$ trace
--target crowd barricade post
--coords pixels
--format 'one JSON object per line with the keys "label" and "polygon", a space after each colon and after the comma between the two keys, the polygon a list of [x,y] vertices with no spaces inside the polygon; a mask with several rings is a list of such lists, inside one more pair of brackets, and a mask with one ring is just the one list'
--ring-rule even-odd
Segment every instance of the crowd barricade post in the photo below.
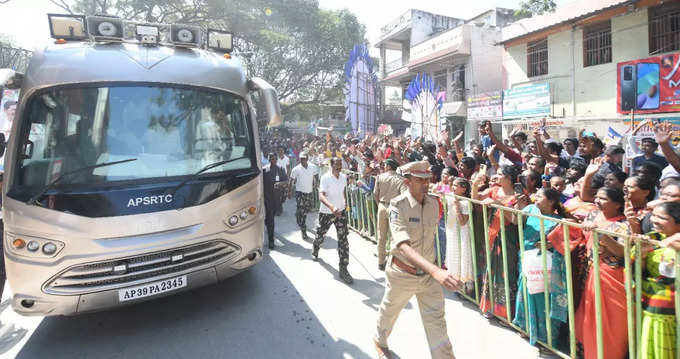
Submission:
{"label": "crowd barricade post", "polygon": [[[633,309],[633,303],[632,276],[632,267],[630,261],[625,261],[625,267],[624,272],[625,278],[624,282],[626,294],[627,327],[628,331],[628,347],[630,359],[637,359],[636,330],[634,318],[635,313]],[[631,241],[627,240],[626,239],[624,247],[624,258],[631,258]]]}
{"label": "crowd barricade post", "polygon": [[[635,255],[635,278],[634,282],[640,284],[635,286],[636,291],[635,295],[636,305],[635,309],[636,313],[636,329],[637,357],[640,358],[642,357],[641,349],[642,343],[641,339],[642,337],[642,302],[641,298],[642,268],[642,255]],[[640,248],[640,245],[637,245],[638,249]],[[676,349],[680,351],[680,347]],[[642,252],[639,249],[638,252]]]}
{"label": "crowd barricade post", "polygon": [[566,272],[565,273],[567,289],[568,311],[569,343],[570,357],[575,359],[577,354],[575,331],[575,308],[576,306],[573,295],[574,291],[572,274],[573,270],[571,258],[570,235],[570,226],[569,222],[562,222],[564,249],[564,256]]}
{"label": "crowd barricade post", "polygon": [[[499,218],[500,216],[501,239],[502,260],[503,268],[505,299],[506,314],[508,323],[512,323],[511,313],[511,301],[515,298],[510,298],[510,294],[509,271],[508,263],[507,242],[506,237],[505,214],[505,210],[501,207],[496,209],[500,210]],[[489,286],[493,285],[490,281]]]}
{"label": "crowd barricade post", "polygon": [[[470,246],[471,255],[473,266],[473,279],[475,294],[475,298],[474,302],[479,305],[480,298],[478,278],[477,257],[475,232],[474,211],[474,205],[471,201],[467,201],[468,205],[468,210],[469,216],[468,221],[468,225],[471,245]],[[459,241],[460,239],[460,230],[459,232]]]}
{"label": "crowd barricade post", "polygon": [[[519,328],[520,330],[528,335],[529,329],[529,304],[528,306],[529,295],[527,287],[527,280],[525,276],[520,273],[520,279],[522,283],[522,295],[524,312],[525,324],[526,328]],[[525,252],[524,235],[524,217],[520,212],[517,215],[518,224],[518,228],[520,259],[520,263],[523,263],[523,257]]]}
{"label": "crowd barricade post", "polygon": [[680,296],[677,295],[677,289],[680,288],[680,251],[676,251],[675,256],[675,287],[676,291],[675,300],[676,336],[676,348],[677,352],[676,354],[676,358],[680,357],[680,333],[678,333],[678,328],[680,328],[680,315],[678,315],[680,312]]}
{"label": "crowd barricade post", "polygon": [[[492,288],[490,288],[493,282],[493,278],[491,264],[491,250],[489,240],[489,228],[488,209],[488,205],[481,203],[482,207],[483,221],[485,250],[486,256],[486,273],[488,282],[486,287],[486,291],[489,298],[490,307],[493,311],[495,304],[494,292]],[[480,302],[481,300],[484,298],[480,298]]]}
{"label": "crowd barricade post", "polygon": [[540,226],[540,243],[542,256],[542,262],[544,277],[543,275],[544,285],[544,301],[546,316],[545,314],[546,326],[546,337],[548,346],[552,348],[553,347],[552,338],[552,328],[550,300],[550,285],[551,273],[548,269],[547,264],[547,247],[545,229],[545,222],[543,218],[539,218]]}

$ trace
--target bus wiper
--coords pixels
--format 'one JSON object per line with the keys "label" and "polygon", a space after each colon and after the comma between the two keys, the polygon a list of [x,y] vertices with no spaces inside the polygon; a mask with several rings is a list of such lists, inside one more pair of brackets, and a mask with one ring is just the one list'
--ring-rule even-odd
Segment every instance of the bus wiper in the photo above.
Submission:
{"label": "bus wiper", "polygon": [[178,190],[189,182],[196,178],[202,173],[209,170],[223,165],[233,161],[243,159],[243,157],[235,158],[234,159],[224,160],[210,164],[204,167],[187,178],[171,189],[168,190],[164,193],[174,195],[176,192]]}
{"label": "bus wiper", "polygon": [[82,172],[98,168],[117,164],[129,162],[137,160],[135,157],[131,159],[122,160],[118,161],[106,162],[77,169],[66,173],[62,174],[50,182],[37,194],[29,199],[27,203],[28,205],[32,205],[36,204],[39,199],[50,189],[55,185],[65,178],[73,174]]}

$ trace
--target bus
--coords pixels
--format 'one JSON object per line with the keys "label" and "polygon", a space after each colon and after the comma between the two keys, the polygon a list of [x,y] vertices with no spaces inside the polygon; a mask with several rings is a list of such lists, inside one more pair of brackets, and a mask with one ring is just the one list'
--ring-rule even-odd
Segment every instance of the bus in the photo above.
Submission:
{"label": "bus", "polygon": [[5,150],[2,214],[4,221],[3,247],[13,310],[22,315],[72,315],[118,307],[198,288],[228,278],[257,264],[263,258],[264,220],[262,169],[256,110],[273,127],[281,124],[280,107],[275,89],[261,78],[248,78],[241,62],[230,54],[233,42],[231,33],[184,25],[138,24],[109,16],[48,15],[54,43],[33,54],[25,74],[4,71],[0,88],[15,88],[21,93],[7,144],[0,138],[0,147]]}

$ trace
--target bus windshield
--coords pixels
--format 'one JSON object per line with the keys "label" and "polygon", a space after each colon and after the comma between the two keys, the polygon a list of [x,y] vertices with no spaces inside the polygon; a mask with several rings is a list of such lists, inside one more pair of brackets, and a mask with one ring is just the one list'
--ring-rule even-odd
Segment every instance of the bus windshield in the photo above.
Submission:
{"label": "bus windshield", "polygon": [[206,166],[221,161],[231,160],[206,172],[210,173],[248,169],[256,167],[252,130],[246,117],[247,107],[245,101],[230,93],[174,87],[142,86],[114,86],[110,87],[66,87],[50,89],[32,97],[24,113],[16,159],[17,172],[15,186],[44,186],[65,173],[97,164],[132,159],[136,160],[96,168],[66,177],[59,181],[59,186],[108,184],[112,182],[161,180],[170,177],[190,176]]}

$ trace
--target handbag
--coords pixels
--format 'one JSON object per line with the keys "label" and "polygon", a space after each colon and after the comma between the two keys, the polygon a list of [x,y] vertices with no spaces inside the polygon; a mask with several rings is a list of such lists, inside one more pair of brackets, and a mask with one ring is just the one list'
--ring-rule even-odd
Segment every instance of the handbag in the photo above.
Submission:
{"label": "handbag", "polygon": [[544,281],[545,275],[543,264],[543,255],[546,255],[547,267],[547,273],[549,277],[552,272],[552,252],[546,252],[542,255],[540,249],[537,248],[525,251],[522,260],[522,271],[526,281],[526,286],[529,294],[534,294],[543,293],[545,290],[545,285]]}

